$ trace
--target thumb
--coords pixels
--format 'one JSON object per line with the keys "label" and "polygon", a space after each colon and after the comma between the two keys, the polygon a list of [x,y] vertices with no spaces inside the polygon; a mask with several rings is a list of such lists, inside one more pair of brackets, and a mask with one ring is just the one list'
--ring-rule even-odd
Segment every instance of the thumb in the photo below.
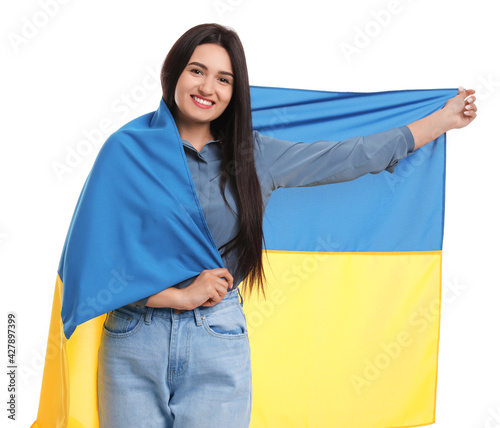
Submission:
{"label": "thumb", "polygon": [[464,95],[465,97],[463,98],[467,97],[467,91],[461,86],[458,87],[459,95]]}

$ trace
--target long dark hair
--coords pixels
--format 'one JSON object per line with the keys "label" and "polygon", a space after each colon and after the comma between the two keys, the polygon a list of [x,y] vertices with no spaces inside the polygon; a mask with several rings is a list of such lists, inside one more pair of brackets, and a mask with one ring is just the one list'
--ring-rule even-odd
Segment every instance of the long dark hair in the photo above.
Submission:
{"label": "long dark hair", "polygon": [[173,115],[177,108],[174,98],[176,85],[179,78],[197,46],[202,44],[213,43],[225,48],[230,57],[234,75],[233,91],[231,100],[224,112],[215,120],[211,122],[210,127],[213,137],[222,141],[223,157],[220,190],[226,204],[232,209],[226,199],[224,192],[227,179],[233,183],[236,190],[235,198],[239,213],[240,227],[235,237],[218,249],[226,248],[222,256],[233,250],[237,251],[238,268],[234,278],[235,282],[239,278],[246,279],[250,295],[255,287],[265,295],[264,285],[265,277],[262,259],[262,245],[265,245],[262,226],[264,210],[261,191],[254,160],[254,150],[249,81],[246,60],[242,44],[237,34],[231,29],[218,24],[200,24],[190,29],[179,38],[168,53],[161,70],[161,81],[164,100]]}

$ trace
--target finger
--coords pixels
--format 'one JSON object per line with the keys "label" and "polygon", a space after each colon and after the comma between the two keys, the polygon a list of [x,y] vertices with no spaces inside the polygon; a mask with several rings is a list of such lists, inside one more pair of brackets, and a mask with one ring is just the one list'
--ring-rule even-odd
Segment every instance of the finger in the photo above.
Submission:
{"label": "finger", "polygon": [[204,304],[211,306],[212,306],[220,302],[223,298],[223,295],[221,298],[219,291],[216,289],[211,292],[207,300]]}
{"label": "finger", "polygon": [[228,272],[229,271],[225,268],[212,268],[214,269],[210,269],[206,270],[208,271],[215,275],[219,276],[223,275],[223,274]]}
{"label": "finger", "polygon": [[215,268],[210,270],[212,273],[220,277],[224,277],[232,279],[233,278],[227,268]]}
{"label": "finger", "polygon": [[209,297],[206,302],[203,303],[202,306],[213,306],[218,303],[222,301],[227,293],[227,282],[221,278],[217,278],[215,284],[215,289],[210,293]]}
{"label": "finger", "polygon": [[[475,93],[475,90],[471,89],[466,90],[466,89],[461,86],[459,86],[458,89],[458,95],[462,95],[464,100],[465,101],[470,99],[471,95]],[[473,99],[475,100],[475,96]]]}
{"label": "finger", "polygon": [[464,112],[464,115],[469,116],[467,117],[475,118],[477,115],[475,111],[472,111],[468,110]]}
{"label": "finger", "polygon": [[471,111],[466,111],[468,112],[464,112],[464,116],[466,116],[471,121],[477,117],[476,113]]}
{"label": "finger", "polygon": [[458,89],[459,94],[460,92],[465,91],[467,94],[468,95],[474,94],[476,91],[474,89],[470,89],[466,90],[463,86],[459,86]]}
{"label": "finger", "polygon": [[231,289],[233,286],[233,277],[228,270],[224,268],[222,273],[219,275],[217,276],[225,278],[227,282],[226,284],[226,288],[228,285]]}
{"label": "finger", "polygon": [[[465,102],[472,102],[476,100],[476,97],[472,95],[473,93],[474,95],[475,91],[471,89],[466,91],[466,97],[464,99]],[[470,101],[471,100],[473,101]]]}
{"label": "finger", "polygon": [[206,270],[206,272],[210,272],[213,275],[217,275],[215,276],[220,277],[226,278],[227,284],[226,282],[226,286],[228,286],[232,288],[233,284],[233,277],[230,273],[226,268],[213,268],[215,269]]}
{"label": "finger", "polygon": [[222,300],[225,296],[227,292],[228,284],[224,279],[220,278],[218,279],[218,283],[215,284],[217,291],[221,297]]}

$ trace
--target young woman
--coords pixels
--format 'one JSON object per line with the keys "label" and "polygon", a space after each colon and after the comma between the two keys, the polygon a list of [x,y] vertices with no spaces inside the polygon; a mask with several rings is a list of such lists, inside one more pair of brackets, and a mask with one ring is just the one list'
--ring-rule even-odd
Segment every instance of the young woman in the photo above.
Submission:
{"label": "young woman", "polygon": [[451,129],[464,127],[476,117],[474,90],[461,90],[441,110],[411,124],[365,137],[356,137],[339,142],[293,143],[267,137],[252,129],[249,83],[243,48],[236,32],[216,24],[203,24],[188,30],[174,45],[166,57],[161,74],[163,101],[175,120],[196,189],[207,223],[227,267],[205,270],[198,275],[140,301],[122,307],[109,313],[105,322],[99,352],[98,387],[100,428],[129,427],[249,427],[252,399],[250,350],[242,297],[237,287],[246,278],[250,294],[254,288],[263,292],[265,280],[262,261],[263,213],[271,192],[279,187],[310,186],[354,179],[367,173],[393,169],[399,160]]}

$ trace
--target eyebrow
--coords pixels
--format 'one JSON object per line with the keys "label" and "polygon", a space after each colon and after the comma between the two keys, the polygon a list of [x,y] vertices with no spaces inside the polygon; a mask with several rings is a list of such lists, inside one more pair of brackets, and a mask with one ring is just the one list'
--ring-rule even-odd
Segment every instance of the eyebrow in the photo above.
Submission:
{"label": "eyebrow", "polygon": [[[196,65],[205,70],[209,70],[208,69],[204,64],[197,62],[192,62],[187,65]],[[218,74],[226,75],[230,76],[234,78],[234,76],[232,73],[225,71],[218,71]]]}

